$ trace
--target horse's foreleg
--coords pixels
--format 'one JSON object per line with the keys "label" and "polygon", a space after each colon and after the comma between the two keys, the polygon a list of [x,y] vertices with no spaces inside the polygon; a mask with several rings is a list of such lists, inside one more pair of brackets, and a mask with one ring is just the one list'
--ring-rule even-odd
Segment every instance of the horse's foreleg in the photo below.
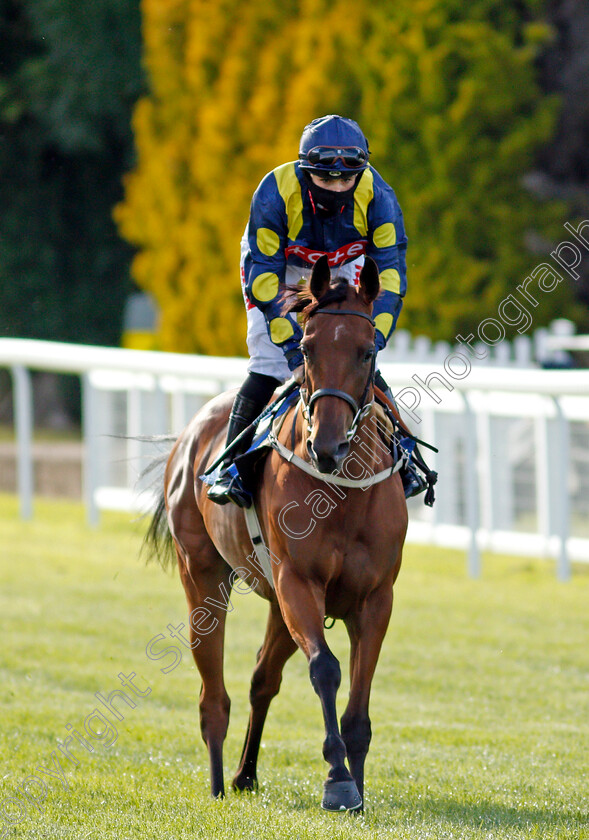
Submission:
{"label": "horse's foreleg", "polygon": [[364,777],[364,766],[371,739],[371,724],[368,711],[371,685],[381,647],[389,622],[392,606],[392,588],[388,585],[371,596],[362,610],[345,620],[351,643],[350,666],[350,692],[349,701],[341,721],[342,734],[346,747],[349,766],[360,794],[363,799]]}
{"label": "horse's foreleg", "polygon": [[[201,565],[203,554],[199,554],[199,564],[184,561],[179,552],[180,572],[188,603],[190,630],[190,640],[193,657],[202,678],[202,686],[199,699],[200,725],[202,737],[208,749],[210,764],[211,792],[213,797],[221,797],[225,795],[223,772],[223,746],[229,724],[230,700],[225,687],[223,675],[223,661],[225,622],[230,590],[229,569],[221,558],[210,545],[211,563]],[[210,601],[215,601],[222,606],[213,605]],[[227,600],[227,608],[222,607]]]}
{"label": "horse's foreleg", "polygon": [[277,604],[271,603],[264,642],[258,654],[257,661],[252,678],[250,694],[251,711],[245,741],[239,766],[232,782],[235,790],[254,790],[257,786],[257,763],[263,728],[271,701],[278,693],[280,687],[284,665],[297,648],[285,624]]}
{"label": "horse's foreleg", "polygon": [[353,810],[359,808],[362,802],[355,783],[345,764],[346,748],[339,731],[336,708],[336,698],[341,679],[341,672],[339,662],[329,648],[325,639],[323,625],[325,605],[324,595],[321,589],[308,580],[299,577],[296,573],[283,569],[280,574],[277,589],[283,616],[291,634],[308,659],[311,683],[321,702],[325,727],[325,738],[323,746],[323,756],[330,766],[328,777],[325,783],[322,805],[326,810]]}

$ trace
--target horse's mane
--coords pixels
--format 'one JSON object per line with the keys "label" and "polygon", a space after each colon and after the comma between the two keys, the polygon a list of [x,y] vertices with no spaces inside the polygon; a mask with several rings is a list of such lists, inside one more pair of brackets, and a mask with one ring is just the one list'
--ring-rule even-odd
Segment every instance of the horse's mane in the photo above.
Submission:
{"label": "horse's mane", "polygon": [[308,319],[318,310],[331,304],[346,301],[351,287],[346,279],[338,278],[328,289],[326,293],[318,300],[313,296],[308,283],[303,286],[287,285],[285,289],[285,304],[282,314],[295,313],[301,313],[303,325],[307,323]]}

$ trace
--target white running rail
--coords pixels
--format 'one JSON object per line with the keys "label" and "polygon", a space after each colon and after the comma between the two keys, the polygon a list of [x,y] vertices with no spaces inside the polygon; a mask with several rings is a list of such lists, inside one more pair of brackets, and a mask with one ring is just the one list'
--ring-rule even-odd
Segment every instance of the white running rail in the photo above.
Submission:
{"label": "white running rail", "polygon": [[[426,458],[440,474],[434,508],[424,508],[421,497],[410,501],[410,540],[466,549],[470,575],[480,575],[482,550],[555,558],[558,578],[565,580],[571,575],[571,561],[589,561],[589,370],[547,370],[474,364],[449,353],[438,362],[386,362],[380,365],[416,435],[437,445],[441,453]],[[100,509],[129,509],[141,505],[136,479],[155,451],[138,436],[178,433],[198,407],[213,395],[240,384],[246,372],[245,358],[203,357],[15,339],[0,339],[0,365],[12,373],[18,460],[18,487],[21,515],[30,518],[33,510],[32,423],[33,407],[32,370],[78,374],[83,382],[84,496],[90,523],[97,523]]]}

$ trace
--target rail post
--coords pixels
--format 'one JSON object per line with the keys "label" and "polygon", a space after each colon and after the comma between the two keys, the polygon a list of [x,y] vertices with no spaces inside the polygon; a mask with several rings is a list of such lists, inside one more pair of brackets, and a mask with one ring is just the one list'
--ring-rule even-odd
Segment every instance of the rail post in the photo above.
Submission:
{"label": "rail post", "polygon": [[14,403],[15,427],[17,442],[17,481],[21,518],[27,520],[33,517],[33,496],[34,482],[32,449],[33,431],[33,404],[31,378],[30,372],[24,365],[16,365],[11,368],[14,392]]}

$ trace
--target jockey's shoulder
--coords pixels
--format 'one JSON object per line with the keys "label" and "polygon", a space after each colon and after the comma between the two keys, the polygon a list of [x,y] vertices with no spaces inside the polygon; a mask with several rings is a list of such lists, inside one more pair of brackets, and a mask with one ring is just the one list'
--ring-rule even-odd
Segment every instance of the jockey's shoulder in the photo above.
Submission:
{"label": "jockey's shoulder", "polygon": [[384,179],[377,170],[372,167],[369,167],[369,171],[371,172],[373,181],[373,193],[376,200],[385,204],[389,204],[398,207],[398,199],[392,186],[386,181]]}
{"label": "jockey's shoulder", "polygon": [[255,192],[253,202],[258,207],[280,204],[290,196],[300,192],[304,182],[304,176],[298,166],[298,162],[290,161],[279,166],[267,173],[262,180]]}

